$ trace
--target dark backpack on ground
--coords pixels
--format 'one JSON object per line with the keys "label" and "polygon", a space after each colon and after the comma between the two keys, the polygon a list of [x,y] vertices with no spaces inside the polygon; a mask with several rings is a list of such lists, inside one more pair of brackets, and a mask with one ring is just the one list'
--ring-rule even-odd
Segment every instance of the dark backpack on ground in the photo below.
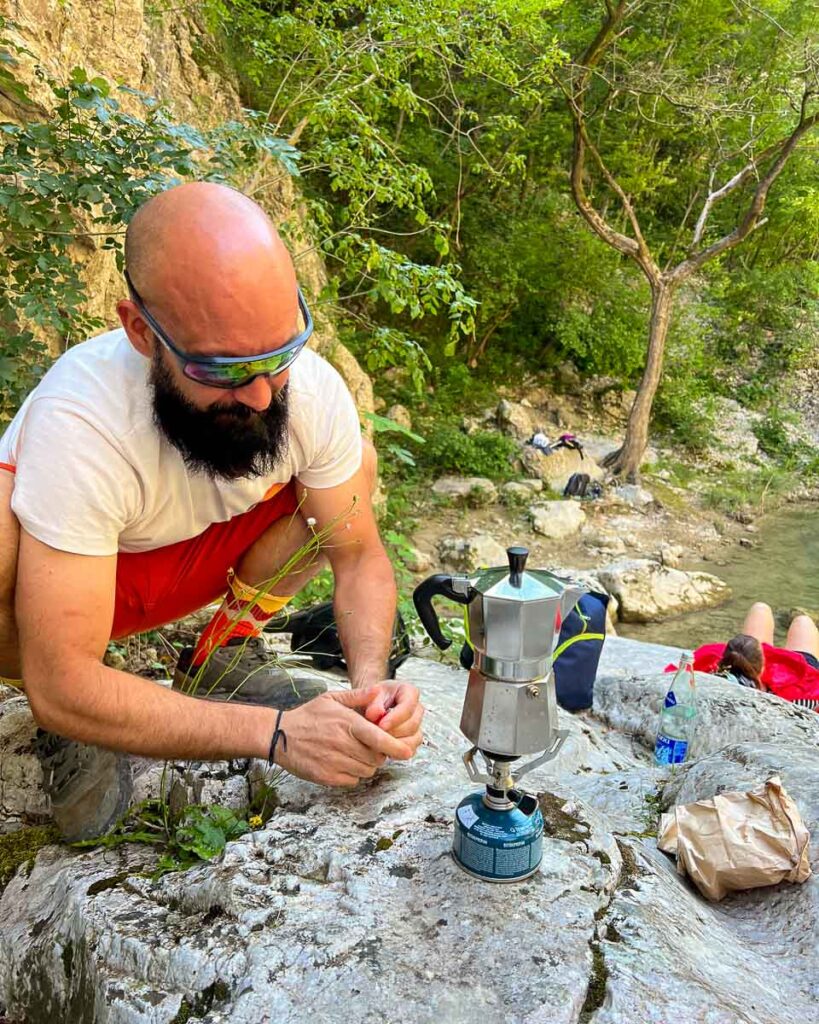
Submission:
{"label": "dark backpack on ground", "polygon": [[602,496],[602,487],[598,481],[591,481],[589,474],[581,473],[575,473],[569,478],[563,492],[564,497],[576,496],[582,498],[594,499]]}
{"label": "dark backpack on ground", "polygon": [[573,473],[570,477],[565,486],[563,494],[565,497],[573,496],[584,497],[587,491],[590,483],[590,478],[589,474],[583,473]]}
{"label": "dark backpack on ground", "polygon": [[[343,654],[331,602],[326,602],[316,606],[274,617],[264,627],[265,632],[282,633],[291,633],[291,652],[308,655],[317,669],[324,670],[338,668],[346,670]],[[399,611],[396,615],[388,664],[389,678],[394,678],[397,669],[410,655],[409,638],[404,620]]]}
{"label": "dark backpack on ground", "polygon": [[[566,710],[575,711],[592,707],[593,689],[606,632],[606,612],[610,597],[606,594],[591,592],[582,596],[575,607],[563,621],[555,651],[557,656],[554,662],[555,687],[558,704]],[[462,667],[467,670],[472,669],[475,654],[469,644],[465,643],[460,652],[459,660]]]}

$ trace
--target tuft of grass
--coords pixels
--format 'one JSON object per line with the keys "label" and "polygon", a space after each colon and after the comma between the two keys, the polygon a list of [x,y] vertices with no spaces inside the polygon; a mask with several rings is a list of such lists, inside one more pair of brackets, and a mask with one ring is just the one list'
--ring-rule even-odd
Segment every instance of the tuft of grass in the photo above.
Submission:
{"label": "tuft of grass", "polygon": [[702,493],[702,499],[707,507],[728,515],[740,508],[746,508],[760,513],[765,510],[778,505],[793,491],[799,481],[798,473],[779,467],[772,467],[753,473],[737,470],[724,470]]}

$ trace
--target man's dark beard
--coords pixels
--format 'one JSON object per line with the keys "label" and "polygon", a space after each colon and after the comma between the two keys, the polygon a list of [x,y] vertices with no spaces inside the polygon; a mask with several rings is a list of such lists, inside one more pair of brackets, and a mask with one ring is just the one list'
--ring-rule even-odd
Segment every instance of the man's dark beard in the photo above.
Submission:
{"label": "man's dark beard", "polygon": [[180,392],[157,347],[154,354],[149,380],[153,394],[154,421],[165,438],[180,452],[188,468],[195,471],[203,471],[213,478],[234,479],[262,476],[271,471],[284,457],[288,446],[288,384],[275,394],[268,409],[259,413],[241,404],[215,403],[203,410],[198,409]]}

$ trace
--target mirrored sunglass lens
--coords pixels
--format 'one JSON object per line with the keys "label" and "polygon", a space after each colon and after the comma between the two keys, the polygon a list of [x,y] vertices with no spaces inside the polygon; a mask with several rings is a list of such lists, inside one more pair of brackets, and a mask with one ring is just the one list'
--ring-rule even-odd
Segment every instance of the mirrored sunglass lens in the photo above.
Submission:
{"label": "mirrored sunglass lens", "polygon": [[305,346],[301,346],[288,352],[271,356],[261,360],[251,360],[230,364],[186,363],[184,371],[186,376],[200,383],[225,387],[237,387],[259,375],[280,373],[295,360]]}

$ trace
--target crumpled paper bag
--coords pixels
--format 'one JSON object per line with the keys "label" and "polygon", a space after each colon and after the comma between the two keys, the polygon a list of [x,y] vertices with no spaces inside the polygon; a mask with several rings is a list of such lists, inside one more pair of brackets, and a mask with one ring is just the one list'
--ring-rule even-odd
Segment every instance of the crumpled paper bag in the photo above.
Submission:
{"label": "crumpled paper bag", "polygon": [[726,792],[709,799],[675,807],[672,812],[661,815],[658,848],[677,856],[677,871],[683,875],[687,874],[705,897],[713,901],[720,901],[728,892],[776,884],[784,880],[801,883],[811,875],[809,856],[810,835],[793,800],[787,795],[778,776],[774,776],[761,786],[747,792]]}

